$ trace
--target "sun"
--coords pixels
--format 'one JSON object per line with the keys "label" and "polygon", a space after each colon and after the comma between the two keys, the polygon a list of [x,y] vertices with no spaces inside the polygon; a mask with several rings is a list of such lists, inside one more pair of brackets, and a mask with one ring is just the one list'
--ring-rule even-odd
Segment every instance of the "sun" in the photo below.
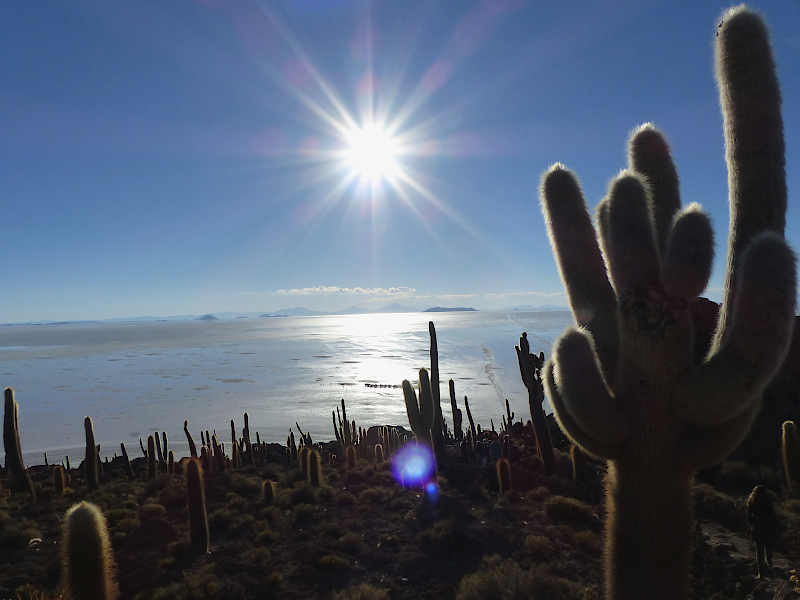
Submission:
{"label": "sun", "polygon": [[391,179],[398,171],[397,157],[398,153],[398,143],[387,130],[375,124],[369,124],[361,128],[354,128],[349,131],[346,139],[347,147],[345,154],[345,160],[348,167],[363,180],[374,182],[384,179]]}

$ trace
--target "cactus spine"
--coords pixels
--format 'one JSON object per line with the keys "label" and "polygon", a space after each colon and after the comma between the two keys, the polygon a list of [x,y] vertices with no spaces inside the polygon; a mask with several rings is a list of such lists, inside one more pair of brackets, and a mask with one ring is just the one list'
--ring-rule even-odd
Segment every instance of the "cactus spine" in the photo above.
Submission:
{"label": "cactus spine", "polygon": [[561,165],[554,165],[543,177],[542,199],[549,235],[578,329],[569,329],[556,343],[545,373],[549,397],[563,430],[589,453],[607,460],[606,593],[609,599],[680,599],[687,595],[691,530],[691,478],[695,471],[718,463],[743,440],[761,406],[761,394],[782,363],[791,339],[794,317],[796,278],[795,257],[783,238],[786,202],[783,140],[778,81],[766,27],[758,15],[741,6],[724,13],[716,44],[717,75],[723,113],[729,175],[731,221],[725,291],[715,340],[706,359],[695,365],[690,304],[706,286],[713,258],[713,234],[708,217],[693,205],[681,213],[677,174],[665,138],[649,124],[635,131],[629,144],[629,169],[612,182],[608,197],[598,205],[596,237],[577,179]]}
{"label": "cactus spine", "polygon": [[782,427],[782,453],[783,463],[787,481],[787,487],[790,493],[796,493],[800,484],[800,444],[798,440],[795,423],[792,421],[785,421]]}
{"label": "cactus spine", "polygon": [[63,571],[64,585],[70,597],[82,600],[112,600],[118,597],[117,587],[113,580],[114,566],[105,519],[98,507],[87,502],[82,502],[70,508],[65,517],[63,552]]}
{"label": "cactus spine", "polygon": [[15,400],[13,388],[6,388],[4,394],[4,423],[3,436],[7,467],[16,480],[18,485],[27,491],[35,501],[36,496],[35,489],[23,461],[19,434],[18,419],[18,405]]}
{"label": "cactus spine", "polygon": [[99,459],[97,445],[96,446],[93,430],[93,424],[91,418],[87,416],[84,421],[86,442],[86,448],[84,464],[84,475],[87,483],[87,487],[90,492],[99,488],[98,473]]}
{"label": "cactus spine", "polygon": [[203,471],[198,459],[190,458],[186,465],[187,500],[191,549],[200,553],[207,553],[209,548],[209,533],[205,502],[203,482]]}

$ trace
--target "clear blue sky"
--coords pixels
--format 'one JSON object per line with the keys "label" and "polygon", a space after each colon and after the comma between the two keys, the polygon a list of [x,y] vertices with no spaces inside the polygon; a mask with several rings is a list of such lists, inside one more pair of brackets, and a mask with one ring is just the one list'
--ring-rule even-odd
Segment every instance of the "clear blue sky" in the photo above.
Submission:
{"label": "clear blue sky", "polygon": [[[708,295],[719,298],[728,224],[726,166],[711,55],[717,16],[728,5],[715,1],[632,0],[548,2],[516,0],[416,0],[174,1],[138,0],[134,2],[5,2],[0,5],[0,299],[0,322],[81,319],[235,311],[272,311],[288,306],[335,311],[354,304],[375,309],[396,301],[409,306],[460,305],[489,308],[523,304],[566,304],[540,213],[537,189],[541,172],[558,160],[578,171],[591,207],[601,199],[609,179],[625,165],[625,145],[630,129],[650,120],[667,132],[681,176],[684,202],[698,201],[712,213],[717,239],[717,261]],[[795,249],[800,249],[800,8],[797,0],[753,1],[769,22],[782,83],[790,205],[787,234]],[[344,130],[369,118],[370,106],[377,122],[391,125],[398,155],[395,173],[371,186],[351,172]]]}

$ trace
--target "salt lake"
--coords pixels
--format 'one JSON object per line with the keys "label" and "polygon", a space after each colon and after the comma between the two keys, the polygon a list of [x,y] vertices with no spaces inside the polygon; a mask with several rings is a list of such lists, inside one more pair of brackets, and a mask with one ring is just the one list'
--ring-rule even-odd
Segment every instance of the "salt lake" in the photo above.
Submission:
{"label": "salt lake", "polygon": [[349,417],[365,428],[377,424],[408,425],[400,383],[405,379],[416,382],[419,368],[430,368],[428,322],[434,320],[438,338],[442,407],[445,419],[452,424],[447,381],[453,378],[460,409],[466,395],[475,420],[488,427],[491,418],[498,426],[508,398],[517,419],[528,419],[527,393],[520,379],[515,349],[522,331],[527,331],[532,351],[549,356],[552,343],[573,320],[568,311],[481,311],[473,312],[379,314],[196,321],[138,322],[0,326],[0,386],[14,388],[18,403],[21,441],[26,464],[42,464],[44,451],[52,462],[62,462],[68,453],[74,468],[84,455],[84,416],[93,417],[95,435],[105,457],[115,454],[123,441],[131,457],[140,456],[139,439],[155,431],[166,431],[177,456],[189,454],[182,426],[185,419],[197,440],[200,430],[217,430],[224,441],[230,438],[230,419],[241,431],[244,411],[249,414],[251,431],[272,442],[284,442],[295,421],[319,442],[333,439],[331,413],[344,397]]}

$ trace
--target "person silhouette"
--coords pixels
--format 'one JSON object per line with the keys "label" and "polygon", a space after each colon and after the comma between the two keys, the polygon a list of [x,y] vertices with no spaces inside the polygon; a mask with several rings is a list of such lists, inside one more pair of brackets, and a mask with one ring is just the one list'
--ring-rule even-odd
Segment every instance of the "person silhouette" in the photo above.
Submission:
{"label": "person silhouette", "polygon": [[763,577],[765,559],[768,567],[772,569],[773,546],[780,540],[780,525],[772,503],[766,489],[762,485],[757,485],[749,496],[748,503],[747,521],[751,528],[751,539],[756,543],[756,554],[759,578]]}

